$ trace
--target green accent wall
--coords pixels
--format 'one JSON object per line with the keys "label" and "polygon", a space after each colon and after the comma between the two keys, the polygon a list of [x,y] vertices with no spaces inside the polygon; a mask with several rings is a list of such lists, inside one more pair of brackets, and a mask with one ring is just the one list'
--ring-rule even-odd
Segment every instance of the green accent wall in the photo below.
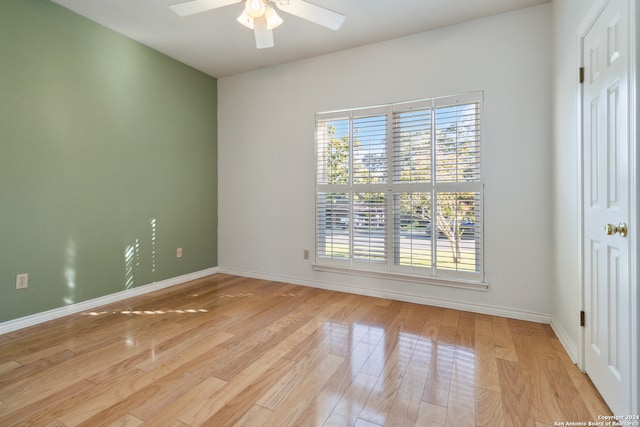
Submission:
{"label": "green accent wall", "polygon": [[[6,321],[217,266],[217,80],[46,0],[1,0],[0,5],[0,322]],[[18,273],[29,273],[28,289],[15,290],[15,282]],[[176,258],[176,248],[183,247],[183,258]]]}

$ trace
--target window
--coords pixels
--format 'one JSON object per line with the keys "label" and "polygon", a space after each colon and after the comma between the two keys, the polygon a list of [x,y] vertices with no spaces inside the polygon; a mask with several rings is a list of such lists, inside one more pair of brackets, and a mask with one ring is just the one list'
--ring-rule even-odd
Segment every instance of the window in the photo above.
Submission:
{"label": "window", "polygon": [[481,134],[482,92],[467,95],[439,98],[354,110],[318,113],[316,118],[317,169],[316,196],[316,268],[323,269],[401,275],[411,280],[423,278],[451,283],[482,282],[482,227]]}

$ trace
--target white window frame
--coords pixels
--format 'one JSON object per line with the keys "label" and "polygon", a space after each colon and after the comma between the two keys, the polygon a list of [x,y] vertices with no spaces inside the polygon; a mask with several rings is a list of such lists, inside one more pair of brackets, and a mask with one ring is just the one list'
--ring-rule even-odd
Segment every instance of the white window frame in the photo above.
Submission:
{"label": "white window frame", "polygon": [[[484,203],[483,164],[484,160],[483,115],[483,92],[475,92],[467,94],[427,99],[363,108],[316,113],[316,179],[315,262],[312,269],[406,281],[464,288],[478,290],[486,290],[488,286],[484,279]],[[431,193],[431,209],[432,217],[436,210],[436,194],[447,192],[473,192],[479,194],[479,205],[477,214],[480,219],[475,241],[476,271],[457,271],[436,266],[437,237],[431,239],[432,263],[431,267],[420,267],[400,265],[396,262],[394,236],[396,229],[394,206],[394,196],[408,192]],[[386,262],[361,262],[353,256],[354,246],[354,211],[353,198],[349,199],[347,226],[349,231],[349,256],[341,259],[333,257],[321,257],[319,245],[320,238],[319,195],[331,193],[346,193],[352,195],[358,192],[385,193],[386,244]],[[438,182],[436,178],[436,127],[435,116],[438,108],[467,104],[478,104],[477,119],[479,126],[479,173],[476,181]],[[431,112],[431,178],[429,183],[412,183],[394,182],[393,145],[394,145],[393,124],[394,114],[409,111],[417,108],[429,108]],[[386,129],[386,145],[387,181],[383,183],[354,184],[353,175],[353,119],[370,115],[385,115],[387,124]],[[321,167],[322,161],[319,157],[319,142],[323,137],[318,124],[333,119],[349,121],[349,182],[340,184],[323,183]]]}

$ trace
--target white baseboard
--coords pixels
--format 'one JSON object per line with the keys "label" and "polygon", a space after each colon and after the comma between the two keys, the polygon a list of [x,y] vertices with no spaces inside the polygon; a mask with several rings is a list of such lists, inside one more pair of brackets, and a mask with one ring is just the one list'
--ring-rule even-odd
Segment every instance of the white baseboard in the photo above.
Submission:
{"label": "white baseboard", "polygon": [[176,285],[208,276],[218,272],[218,267],[211,268],[191,273],[141,286],[85,301],[39,313],[0,323],[0,334],[3,334],[36,325],[41,323],[102,306]]}
{"label": "white baseboard", "polygon": [[577,355],[578,355],[577,350],[574,344],[570,339],[568,334],[566,332],[554,318],[552,318],[550,325],[565,350],[574,363],[577,363],[578,358]]}
{"label": "white baseboard", "polygon": [[547,324],[551,323],[551,315],[549,314],[477,304],[427,297],[419,295],[369,289],[365,288],[303,280],[296,278],[271,275],[248,271],[220,267],[219,272],[221,273],[240,276],[288,283],[335,291],[382,298],[452,309],[528,321]]}

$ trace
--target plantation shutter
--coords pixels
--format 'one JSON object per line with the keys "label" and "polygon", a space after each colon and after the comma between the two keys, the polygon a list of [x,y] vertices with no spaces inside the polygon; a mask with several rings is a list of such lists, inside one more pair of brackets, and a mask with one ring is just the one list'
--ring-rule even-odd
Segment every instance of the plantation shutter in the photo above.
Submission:
{"label": "plantation shutter", "polygon": [[387,235],[388,215],[386,194],[388,178],[387,147],[387,108],[354,112],[352,119],[352,148],[353,180],[352,184],[353,242],[353,258],[354,264],[360,263],[371,264],[386,264],[388,257],[388,242]]}
{"label": "plantation shutter", "polygon": [[349,134],[350,120],[348,115],[328,115],[317,121],[316,128],[317,159],[316,226],[316,256],[325,259],[347,260],[351,257],[349,225],[351,219],[350,176],[351,165],[350,154],[350,141]]}
{"label": "plantation shutter", "polygon": [[434,180],[435,220],[439,240],[447,240],[449,245],[438,244],[434,245],[436,267],[438,276],[454,275],[458,277],[471,278],[478,276],[481,270],[482,190],[481,180],[480,143],[480,100],[467,97],[450,98],[435,101],[434,152]]}
{"label": "plantation shutter", "polygon": [[433,162],[432,147],[433,101],[429,101],[398,105],[394,108],[392,140],[393,151],[392,166],[394,173],[394,269],[411,273],[433,275],[433,250],[430,235],[432,203],[432,180]]}
{"label": "plantation shutter", "polygon": [[371,108],[318,114],[316,119],[317,168],[316,197],[316,264],[364,270],[381,271],[413,277],[451,278],[478,282],[482,280],[482,193],[481,170],[481,92],[468,95],[431,99]]}

